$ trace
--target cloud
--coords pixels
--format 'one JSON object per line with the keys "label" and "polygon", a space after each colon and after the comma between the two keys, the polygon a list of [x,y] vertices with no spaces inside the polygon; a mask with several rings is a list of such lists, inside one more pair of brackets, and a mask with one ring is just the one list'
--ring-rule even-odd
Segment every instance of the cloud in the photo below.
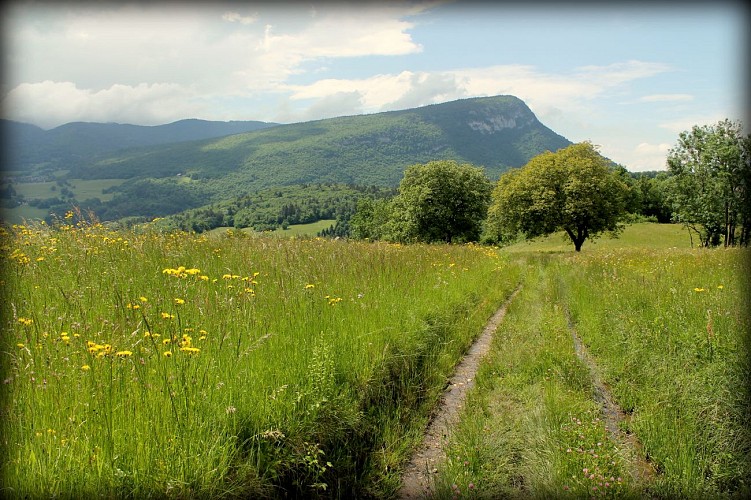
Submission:
{"label": "cloud", "polygon": [[318,100],[305,111],[305,113],[297,120],[313,120],[343,116],[350,116],[362,113],[362,95],[357,91],[351,91],[349,92],[340,92],[330,95]]}
{"label": "cloud", "polygon": [[711,115],[705,115],[701,116],[697,115],[685,116],[678,119],[666,122],[660,123],[659,127],[670,131],[676,134],[686,131],[690,131],[695,125],[701,126],[708,125],[714,125],[726,117],[716,114]]}
{"label": "cloud", "polygon": [[188,89],[175,84],[141,84],[136,86],[114,85],[107,89],[96,91],[81,89],[71,82],[62,82],[44,81],[44,82],[20,85],[11,90],[2,102],[3,111],[12,119],[36,124],[44,128],[50,128],[72,121],[87,121],[150,124],[160,124],[188,117],[195,116],[203,111],[202,106],[192,101],[193,93]]}
{"label": "cloud", "polygon": [[667,143],[652,144],[643,142],[637,145],[627,156],[631,158],[629,164],[629,170],[634,171],[664,170],[666,166],[666,160],[668,152],[674,145]]}
{"label": "cloud", "polygon": [[222,19],[228,22],[237,22],[244,25],[254,24],[258,19],[258,14],[247,16],[243,16],[237,12],[227,12],[222,15]]}
{"label": "cloud", "polygon": [[643,102],[678,102],[693,101],[694,97],[689,94],[653,94],[639,98],[638,101]]}

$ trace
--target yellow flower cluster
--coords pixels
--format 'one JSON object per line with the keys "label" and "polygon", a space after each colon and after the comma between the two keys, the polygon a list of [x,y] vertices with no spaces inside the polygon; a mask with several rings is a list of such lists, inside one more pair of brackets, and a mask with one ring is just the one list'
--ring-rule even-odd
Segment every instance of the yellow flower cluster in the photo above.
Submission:
{"label": "yellow flower cluster", "polygon": [[90,340],[87,343],[87,349],[90,354],[95,355],[98,359],[108,355],[112,353],[113,347],[109,344],[99,344]]}
{"label": "yellow flower cluster", "polygon": [[200,275],[201,270],[196,268],[187,268],[183,266],[179,266],[178,268],[165,268],[161,273],[178,278],[185,278],[189,276],[198,276],[199,279],[204,280],[208,280],[207,276]]}

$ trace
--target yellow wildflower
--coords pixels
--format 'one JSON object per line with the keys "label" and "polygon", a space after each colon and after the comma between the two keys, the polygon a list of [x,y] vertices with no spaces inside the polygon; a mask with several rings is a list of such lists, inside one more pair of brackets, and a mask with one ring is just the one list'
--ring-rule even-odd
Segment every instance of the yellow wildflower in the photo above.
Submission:
{"label": "yellow wildflower", "polygon": [[315,285],[313,284],[306,284],[304,288],[305,290],[310,289],[315,288]]}
{"label": "yellow wildflower", "polygon": [[22,343],[18,343],[16,344],[19,349],[22,349],[26,346]]}
{"label": "yellow wildflower", "polygon": [[164,354],[163,355],[168,358],[172,356],[172,352],[170,351],[166,351],[162,353]]}
{"label": "yellow wildflower", "polygon": [[83,365],[81,368],[82,371],[86,371],[90,370],[90,366],[88,365]]}
{"label": "yellow wildflower", "polygon": [[180,305],[184,304],[185,302],[185,300],[181,298],[174,298],[174,300],[175,304]]}
{"label": "yellow wildflower", "polygon": [[191,347],[182,347],[181,346],[180,351],[190,354],[197,354],[201,351],[200,350],[199,348]]}
{"label": "yellow wildflower", "polygon": [[120,351],[116,353],[116,356],[123,358],[124,358],[128,357],[132,355],[132,351],[128,351],[127,350],[123,351]]}

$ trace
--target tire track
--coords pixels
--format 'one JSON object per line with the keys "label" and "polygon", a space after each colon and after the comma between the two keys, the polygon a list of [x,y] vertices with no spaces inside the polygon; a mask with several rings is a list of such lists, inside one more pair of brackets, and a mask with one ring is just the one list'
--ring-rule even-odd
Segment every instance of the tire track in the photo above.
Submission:
{"label": "tire track", "polygon": [[436,466],[445,459],[443,447],[451,432],[451,428],[456,424],[468,392],[474,385],[475,376],[481,360],[489,350],[494,333],[503,319],[510,304],[521,289],[520,284],[490,319],[482,333],[473,344],[457,366],[439,403],[438,408],[428,426],[422,443],[406,466],[401,485],[396,498],[403,499],[425,498],[431,492],[433,476],[437,471]]}
{"label": "tire track", "polygon": [[628,420],[628,416],[614,400],[610,391],[603,380],[599,369],[578,334],[571,319],[568,309],[566,309],[566,315],[570,332],[573,340],[576,356],[588,367],[594,390],[594,398],[601,408],[601,412],[609,437],[616,443],[628,450],[632,465],[632,475],[637,482],[644,483],[649,482],[656,474],[654,466],[646,457],[641,443],[635,434],[623,432],[620,426],[621,422]]}

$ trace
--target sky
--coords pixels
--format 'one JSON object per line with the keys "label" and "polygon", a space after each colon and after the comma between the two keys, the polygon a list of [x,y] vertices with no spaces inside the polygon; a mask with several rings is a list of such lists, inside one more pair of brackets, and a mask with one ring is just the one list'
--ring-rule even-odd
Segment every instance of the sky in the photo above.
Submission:
{"label": "sky", "polygon": [[747,122],[746,29],[749,19],[742,2],[579,2],[303,2],[184,2],[24,2],[16,0],[2,6],[3,66],[0,75],[0,107],[3,117],[48,129],[73,121],[108,122],[157,125],[188,118],[212,120],[254,120],[288,123],[409,108],[473,97],[511,94],[523,99],[543,124],[573,142],[590,141],[606,156],[632,171],[664,170],[666,153],[677,143],[679,132],[727,118]]}

